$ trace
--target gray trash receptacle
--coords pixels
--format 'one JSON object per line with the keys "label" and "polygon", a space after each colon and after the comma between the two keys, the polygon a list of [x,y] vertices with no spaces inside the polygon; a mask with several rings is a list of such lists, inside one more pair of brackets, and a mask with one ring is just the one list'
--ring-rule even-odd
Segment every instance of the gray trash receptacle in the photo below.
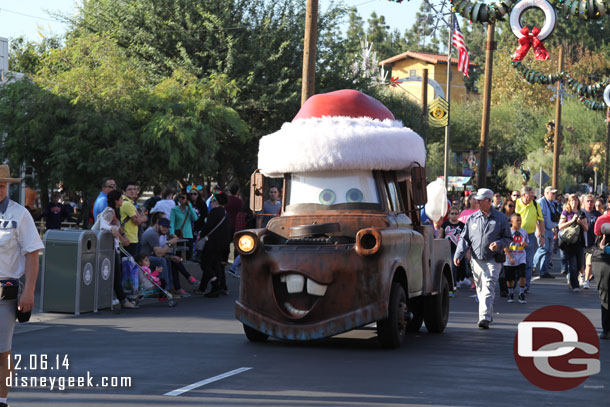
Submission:
{"label": "gray trash receptacle", "polygon": [[97,262],[96,250],[97,246],[97,238],[95,232],[88,230],[48,230],[44,236],[45,251],[43,257],[43,265],[41,281],[41,312],[61,312],[77,314],[94,311],[95,289],[95,278]]}
{"label": "gray trash receptacle", "polygon": [[96,232],[97,240],[97,266],[95,276],[95,292],[94,313],[101,309],[112,308],[113,290],[114,275],[115,257],[114,238],[111,232],[106,230],[101,230]]}

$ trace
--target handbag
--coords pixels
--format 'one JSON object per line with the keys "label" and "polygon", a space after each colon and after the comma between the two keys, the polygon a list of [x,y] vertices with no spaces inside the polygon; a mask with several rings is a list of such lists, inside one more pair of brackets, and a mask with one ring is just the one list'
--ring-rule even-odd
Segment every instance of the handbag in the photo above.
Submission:
{"label": "handbag", "polygon": [[563,230],[563,232],[560,237],[560,246],[572,245],[577,243],[580,235],[580,225],[576,223],[571,225]]}
{"label": "handbag", "polygon": [[208,237],[223,223],[226,218],[226,211],[225,214],[219,223],[207,234],[202,238],[199,239],[196,244],[195,249],[197,251],[203,251],[204,247],[208,240]]}
{"label": "handbag", "polygon": [[187,220],[190,216],[190,207],[187,207],[187,212],[185,215],[184,221],[179,229],[175,231],[175,235],[180,239],[183,239],[183,233],[182,231],[185,225]]}

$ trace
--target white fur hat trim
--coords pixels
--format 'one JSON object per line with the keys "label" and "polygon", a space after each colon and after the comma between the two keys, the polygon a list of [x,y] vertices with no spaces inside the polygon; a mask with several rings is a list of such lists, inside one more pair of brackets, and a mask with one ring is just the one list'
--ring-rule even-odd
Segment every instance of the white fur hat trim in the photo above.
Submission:
{"label": "white fur hat trim", "polygon": [[285,173],[310,172],[334,170],[356,170],[360,169],[391,170],[401,170],[416,165],[425,166],[426,152],[423,140],[417,133],[403,126],[401,121],[387,119],[381,120],[364,117],[355,118],[334,116],[318,118],[298,119],[284,124],[280,130],[267,136],[262,137],[259,143],[258,166],[264,175],[270,177],[281,177]]}

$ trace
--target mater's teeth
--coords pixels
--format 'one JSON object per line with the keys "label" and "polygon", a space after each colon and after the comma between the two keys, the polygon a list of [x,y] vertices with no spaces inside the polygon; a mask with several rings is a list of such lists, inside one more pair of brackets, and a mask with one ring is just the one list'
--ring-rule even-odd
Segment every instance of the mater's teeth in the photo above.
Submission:
{"label": "mater's teeth", "polygon": [[301,317],[307,314],[309,312],[307,311],[297,309],[290,304],[289,302],[285,302],[284,306],[285,306],[288,311],[289,312],[293,315],[299,317]]}
{"label": "mater's teeth", "polygon": [[327,286],[325,285],[320,284],[310,279],[307,279],[307,292],[312,295],[319,296],[324,296],[327,288]]}
{"label": "mater's teeth", "polygon": [[305,280],[304,276],[296,274],[290,274],[286,276],[286,281],[287,289],[288,293],[299,293],[303,291]]}

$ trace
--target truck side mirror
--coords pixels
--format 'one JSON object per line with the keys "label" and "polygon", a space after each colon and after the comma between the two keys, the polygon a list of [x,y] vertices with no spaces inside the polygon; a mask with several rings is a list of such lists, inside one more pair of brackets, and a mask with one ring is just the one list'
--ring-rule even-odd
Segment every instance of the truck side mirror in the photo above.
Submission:
{"label": "truck side mirror", "polygon": [[413,200],[415,205],[425,205],[427,202],[427,197],[426,180],[425,167],[418,166],[411,169],[411,176],[413,192]]}
{"label": "truck side mirror", "polygon": [[262,173],[261,174],[258,168],[253,174],[252,172],[250,183],[251,183],[250,194],[250,208],[254,213],[262,211],[263,207],[264,195],[264,177]]}

